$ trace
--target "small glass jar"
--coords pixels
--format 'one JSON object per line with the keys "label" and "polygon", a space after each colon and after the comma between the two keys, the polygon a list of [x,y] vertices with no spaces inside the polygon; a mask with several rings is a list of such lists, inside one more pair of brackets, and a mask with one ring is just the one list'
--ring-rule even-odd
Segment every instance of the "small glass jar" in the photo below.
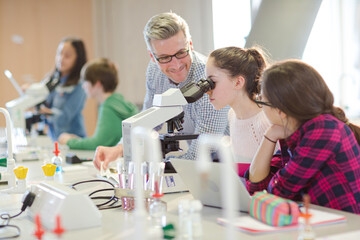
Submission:
{"label": "small glass jar", "polygon": [[149,209],[149,213],[151,218],[152,224],[155,227],[164,228],[162,227],[166,226],[166,218],[167,206],[165,202],[160,199],[160,197],[155,197],[152,203],[150,204]]}

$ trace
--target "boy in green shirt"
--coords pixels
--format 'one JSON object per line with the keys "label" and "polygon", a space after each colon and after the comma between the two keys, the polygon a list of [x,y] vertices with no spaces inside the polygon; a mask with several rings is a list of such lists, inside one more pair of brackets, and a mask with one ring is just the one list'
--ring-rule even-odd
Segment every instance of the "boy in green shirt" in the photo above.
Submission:
{"label": "boy in green shirt", "polygon": [[125,100],[123,96],[119,93],[114,92],[118,83],[118,79],[117,70],[114,64],[108,60],[103,58],[103,59],[94,60],[84,66],[81,72],[81,78],[83,81],[83,87],[88,98],[94,98],[99,105],[98,114],[98,119],[94,135],[92,137],[82,138],[73,134],[65,133],[61,134],[58,139],[58,143],[68,145],[72,149],[95,150],[98,145],[107,146],[115,146],[120,140],[122,136],[122,121],[138,113],[138,108],[133,104]]}

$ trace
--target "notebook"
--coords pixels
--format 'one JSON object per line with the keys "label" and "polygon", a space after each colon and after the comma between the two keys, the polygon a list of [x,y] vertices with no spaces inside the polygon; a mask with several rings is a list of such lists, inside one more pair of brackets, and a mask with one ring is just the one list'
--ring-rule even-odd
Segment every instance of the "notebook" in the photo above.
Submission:
{"label": "notebook", "polygon": [[[201,181],[199,172],[196,165],[196,161],[191,160],[177,159],[171,159],[171,162],[177,172],[195,199],[199,199],[203,204],[207,206],[218,207],[222,207],[222,199],[221,192],[222,178],[221,174],[224,163],[212,162],[210,163],[211,167],[206,181]],[[246,189],[245,184],[245,180],[237,175],[236,171],[236,167],[234,167],[234,171],[228,172],[235,186],[234,190],[237,194],[237,210],[244,212],[248,212],[248,208],[251,197]]]}
{"label": "notebook", "polygon": [[[260,234],[278,232],[296,230],[300,228],[302,224],[284,226],[282,227],[276,227],[268,225],[255,219],[250,216],[240,216],[235,219],[233,223],[236,229],[251,234]],[[347,218],[343,215],[322,210],[312,209],[310,207],[309,212],[312,216],[310,219],[310,224],[314,227],[325,225],[345,222]],[[224,225],[228,224],[228,220],[224,218],[218,218],[217,221],[219,224]],[[302,217],[299,220],[300,224],[303,220],[304,221]]]}

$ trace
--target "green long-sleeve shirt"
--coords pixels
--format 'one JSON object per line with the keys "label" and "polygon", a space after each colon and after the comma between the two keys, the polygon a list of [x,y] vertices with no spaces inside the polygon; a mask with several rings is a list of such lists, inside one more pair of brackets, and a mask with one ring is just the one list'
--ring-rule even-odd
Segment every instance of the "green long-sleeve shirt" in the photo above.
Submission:
{"label": "green long-sleeve shirt", "polygon": [[98,118],[94,136],[86,138],[70,139],[66,144],[72,149],[95,150],[97,146],[115,146],[120,140],[122,136],[122,121],[132,116],[138,112],[138,108],[133,104],[125,100],[123,96],[118,93],[114,93],[104,101],[104,103],[100,105],[98,112]]}

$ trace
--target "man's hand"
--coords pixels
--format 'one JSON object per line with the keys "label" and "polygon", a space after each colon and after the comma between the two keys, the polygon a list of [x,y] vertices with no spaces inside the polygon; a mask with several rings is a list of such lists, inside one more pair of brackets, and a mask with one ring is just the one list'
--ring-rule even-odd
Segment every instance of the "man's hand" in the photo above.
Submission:
{"label": "man's hand", "polygon": [[113,147],[109,147],[101,146],[97,147],[93,161],[94,166],[99,170],[100,170],[101,162],[103,162],[103,168],[104,170],[107,169],[108,165],[111,161],[115,161],[118,157],[122,157],[123,155],[123,146],[124,145],[120,144]]}

